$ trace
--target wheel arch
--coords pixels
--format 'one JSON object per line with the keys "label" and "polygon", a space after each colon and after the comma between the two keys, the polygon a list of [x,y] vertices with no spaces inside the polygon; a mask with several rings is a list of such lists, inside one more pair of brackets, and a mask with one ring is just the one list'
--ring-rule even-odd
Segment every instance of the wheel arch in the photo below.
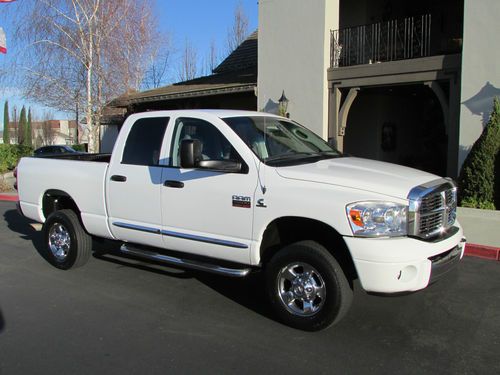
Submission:
{"label": "wheel arch", "polygon": [[342,236],[339,232],[329,225],[319,220],[297,216],[288,216],[275,219],[267,225],[263,235],[260,247],[260,262],[264,266],[279,250],[288,245],[299,241],[308,240],[316,241],[327,249],[329,253],[333,255],[342,268],[349,280],[353,280],[357,278],[357,274],[351,254]]}
{"label": "wheel arch", "polygon": [[69,194],[64,191],[55,189],[50,189],[45,191],[42,198],[42,212],[45,219],[52,213],[64,209],[68,209],[74,211],[78,217],[81,222],[81,212],[77,204],[73,198]]}

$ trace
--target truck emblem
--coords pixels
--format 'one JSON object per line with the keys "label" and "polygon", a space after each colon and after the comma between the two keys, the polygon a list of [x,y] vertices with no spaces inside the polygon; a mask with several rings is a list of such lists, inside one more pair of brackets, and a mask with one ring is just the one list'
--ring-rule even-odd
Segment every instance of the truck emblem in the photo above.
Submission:
{"label": "truck emblem", "polygon": [[258,200],[256,206],[258,207],[265,208],[268,206],[265,203],[264,199],[262,198]]}
{"label": "truck emblem", "polygon": [[234,195],[232,197],[232,206],[235,207],[246,208],[250,208],[251,206],[251,198],[246,196],[242,196]]}

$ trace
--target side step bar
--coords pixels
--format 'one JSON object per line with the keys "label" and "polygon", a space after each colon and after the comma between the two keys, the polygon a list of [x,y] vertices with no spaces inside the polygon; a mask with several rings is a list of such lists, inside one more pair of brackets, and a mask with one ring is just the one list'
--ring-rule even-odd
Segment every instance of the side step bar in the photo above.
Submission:
{"label": "side step bar", "polygon": [[251,272],[252,268],[245,268],[239,269],[222,267],[215,264],[205,263],[193,260],[177,258],[142,249],[138,247],[128,244],[123,244],[120,249],[121,252],[125,254],[150,260],[158,261],[166,264],[175,265],[187,268],[204,271],[216,274],[233,277],[245,277]]}

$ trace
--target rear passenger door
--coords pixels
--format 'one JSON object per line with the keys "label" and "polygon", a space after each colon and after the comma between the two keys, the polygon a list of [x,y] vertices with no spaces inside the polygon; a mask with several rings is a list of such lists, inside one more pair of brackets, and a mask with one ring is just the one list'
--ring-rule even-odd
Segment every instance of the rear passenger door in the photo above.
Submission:
{"label": "rear passenger door", "polygon": [[117,239],[160,247],[163,246],[160,230],[162,223],[162,215],[160,206],[162,182],[162,164],[165,158],[162,154],[165,149],[164,135],[169,121],[168,117],[149,117],[138,119],[132,126],[124,145],[121,159],[112,161],[107,176],[107,205],[110,229],[113,234]]}

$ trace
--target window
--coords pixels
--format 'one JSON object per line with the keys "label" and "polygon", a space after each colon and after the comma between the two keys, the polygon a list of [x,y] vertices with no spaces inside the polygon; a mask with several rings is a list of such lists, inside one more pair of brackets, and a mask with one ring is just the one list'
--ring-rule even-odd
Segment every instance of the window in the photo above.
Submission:
{"label": "window", "polygon": [[203,160],[230,160],[241,161],[240,157],[229,142],[215,126],[203,120],[190,118],[179,118],[176,122],[176,127],[172,145],[171,166],[176,167],[180,167],[180,147],[182,140],[189,139],[196,139],[200,141]]}
{"label": "window", "polygon": [[261,160],[267,164],[276,166],[283,163],[287,164],[294,163],[315,162],[322,159],[341,157],[340,153],[329,145],[322,139],[309,130],[295,123],[288,121],[284,121],[275,117],[256,116],[254,117],[236,117],[223,119],[231,128],[248,146]]}
{"label": "window", "polygon": [[159,118],[143,118],[135,122],[130,131],[125,146],[122,159],[122,164],[143,165],[151,166],[158,165],[161,148],[164,135],[169,119],[165,117]]}

